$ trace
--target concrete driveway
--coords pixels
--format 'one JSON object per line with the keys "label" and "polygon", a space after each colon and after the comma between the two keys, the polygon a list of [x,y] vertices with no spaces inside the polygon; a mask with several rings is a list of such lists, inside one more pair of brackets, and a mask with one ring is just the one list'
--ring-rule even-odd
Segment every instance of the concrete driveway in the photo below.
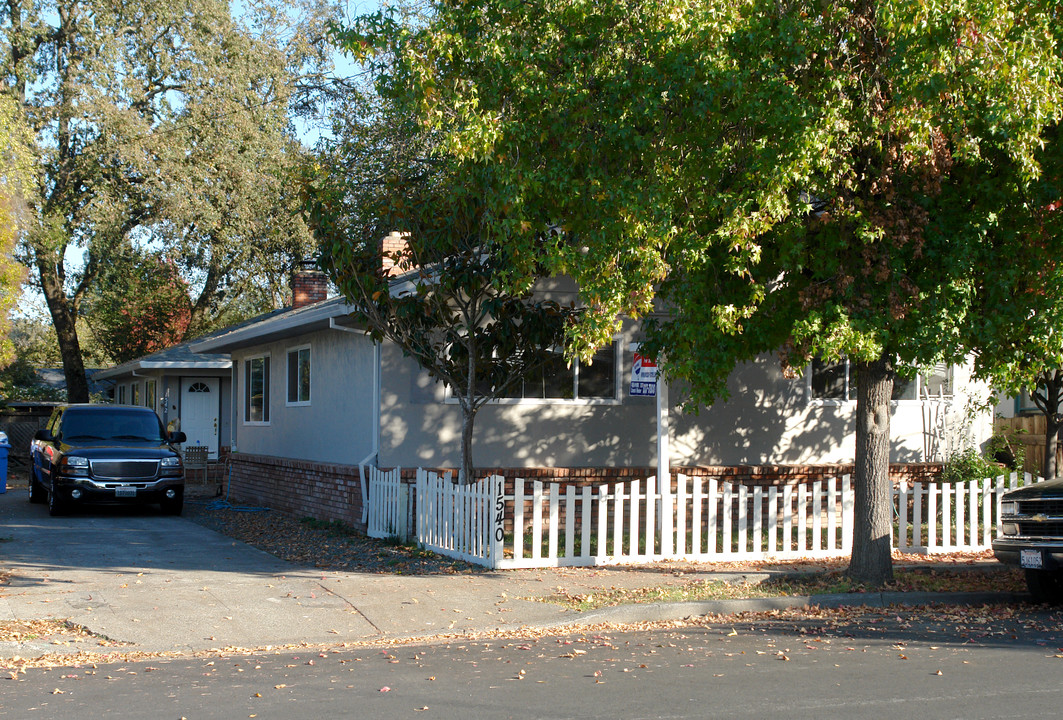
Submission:
{"label": "concrete driveway", "polygon": [[[0,573],[11,573],[6,584],[0,586],[0,619],[68,619],[112,640],[129,643],[132,649],[157,652],[259,647],[302,643],[334,643],[490,629],[563,621],[567,613],[556,606],[512,599],[519,591],[515,576],[497,573],[463,575],[407,576],[329,572],[294,565],[181,518],[162,515],[156,506],[91,507],[64,517],[50,517],[45,506],[30,504],[24,484],[17,480],[0,499]],[[0,656],[25,653],[26,648],[0,648]],[[541,581],[526,590],[542,590]]]}

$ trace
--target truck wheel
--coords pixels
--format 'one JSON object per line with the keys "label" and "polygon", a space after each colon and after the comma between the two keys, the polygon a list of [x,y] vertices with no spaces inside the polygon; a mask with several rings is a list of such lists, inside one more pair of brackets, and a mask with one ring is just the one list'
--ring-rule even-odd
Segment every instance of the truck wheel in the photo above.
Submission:
{"label": "truck wheel", "polygon": [[46,499],[46,493],[41,485],[36,468],[31,468],[29,482],[29,502],[36,504],[44,503]]}
{"label": "truck wheel", "polygon": [[50,516],[59,516],[64,514],[66,509],[66,503],[60,498],[53,482],[48,496],[48,510]]}
{"label": "truck wheel", "polygon": [[1047,570],[1025,569],[1025,575],[1027,586],[1034,602],[1039,603],[1059,604],[1063,602],[1063,571],[1057,570]]}

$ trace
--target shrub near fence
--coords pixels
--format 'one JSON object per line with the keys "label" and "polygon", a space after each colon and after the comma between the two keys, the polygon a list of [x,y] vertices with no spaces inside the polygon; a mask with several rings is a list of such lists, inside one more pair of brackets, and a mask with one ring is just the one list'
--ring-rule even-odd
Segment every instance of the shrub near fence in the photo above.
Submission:
{"label": "shrub near fence", "polygon": [[[512,493],[505,493],[505,480],[497,475],[469,485],[456,485],[450,475],[418,470],[416,485],[416,541],[435,552],[495,568],[513,568],[647,563],[667,559],[700,561],[843,556],[851,552],[854,495],[850,478],[845,476],[796,485],[751,487],[710,478],[691,478],[680,474],[668,492],[661,493],[654,477],[597,485],[580,485],[514,479]],[[951,485],[902,481],[894,489],[894,547],[906,552],[942,552],[988,549],[1000,515],[1000,496],[1006,491],[1031,482],[1029,474]],[[399,473],[396,469],[385,475],[379,471],[370,474],[370,501],[401,503]],[[392,489],[374,489],[376,484],[386,484]]]}

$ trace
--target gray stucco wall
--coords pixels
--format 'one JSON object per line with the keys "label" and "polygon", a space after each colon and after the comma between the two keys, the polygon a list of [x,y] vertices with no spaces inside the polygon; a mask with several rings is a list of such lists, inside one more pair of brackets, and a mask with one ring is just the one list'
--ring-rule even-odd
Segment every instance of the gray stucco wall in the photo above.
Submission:
{"label": "gray stucco wall", "polygon": [[[373,345],[364,335],[334,330],[326,330],[232,354],[235,390],[232,394],[234,410],[234,450],[244,453],[348,464],[359,462],[372,450],[374,433],[373,408],[376,401],[373,388],[374,356]],[[244,418],[244,359],[265,353],[270,355],[271,376],[270,389],[270,418],[268,424],[248,424]],[[286,405],[287,381],[286,358],[287,350],[306,345],[311,347],[311,399],[308,405]]]}
{"label": "gray stucco wall", "polygon": [[[765,356],[736,368],[729,381],[730,399],[691,415],[672,409],[672,465],[734,465],[852,463],[855,452],[855,402],[836,403],[809,401],[806,378],[785,378],[776,356]],[[620,339],[621,404],[593,405],[574,403],[487,405],[476,416],[473,462],[480,467],[644,467],[656,464],[656,401],[628,396],[632,359],[630,333]],[[447,400],[443,386],[434,382],[394,346],[383,347],[380,465],[456,467],[460,460],[461,413],[458,404]],[[966,442],[977,444],[990,434],[991,419],[986,415],[971,423],[965,416],[969,392],[964,391],[951,403],[904,401],[893,403],[891,461],[916,462],[944,459],[956,447]],[[956,376],[957,387],[969,387],[962,369]],[[681,398],[681,389],[671,389],[673,402]]]}

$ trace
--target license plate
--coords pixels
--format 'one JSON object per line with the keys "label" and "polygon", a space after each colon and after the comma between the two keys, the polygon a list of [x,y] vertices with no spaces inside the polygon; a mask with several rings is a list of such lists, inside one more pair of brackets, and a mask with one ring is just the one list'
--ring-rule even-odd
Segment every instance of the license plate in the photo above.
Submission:
{"label": "license plate", "polygon": [[1022,568],[1039,569],[1043,568],[1043,559],[1041,550],[1031,549],[1024,549],[1020,551],[1020,564]]}
{"label": "license plate", "polygon": [[136,497],[137,489],[133,487],[116,487],[115,490],[115,497],[120,498],[132,498]]}

